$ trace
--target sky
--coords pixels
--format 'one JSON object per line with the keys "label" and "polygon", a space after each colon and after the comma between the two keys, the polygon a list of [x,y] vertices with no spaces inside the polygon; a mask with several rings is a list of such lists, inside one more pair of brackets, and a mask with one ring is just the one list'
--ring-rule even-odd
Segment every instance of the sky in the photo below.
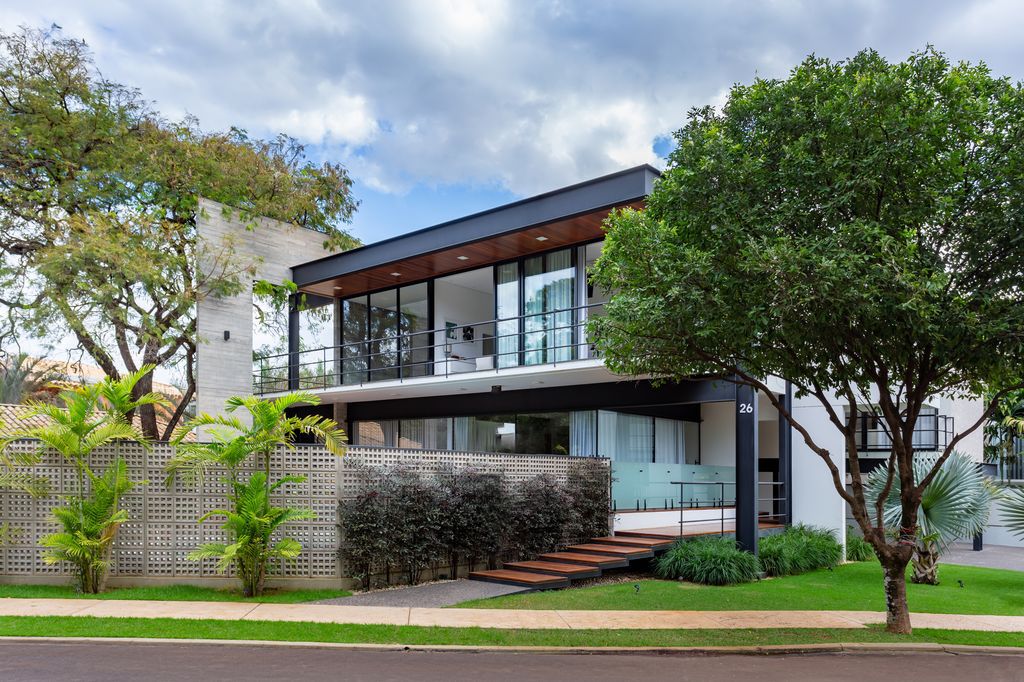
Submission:
{"label": "sky", "polygon": [[956,60],[985,61],[997,74],[1024,79],[1024,3],[1009,0],[980,2],[842,0],[717,2],[432,0],[193,2],[130,0],[6,0],[0,7],[0,28],[61,26],[65,34],[87,40],[105,76],[140,89],[167,118],[195,115],[208,130],[239,126],[260,137],[284,132],[306,143],[312,159],[340,162],[349,169],[360,206],[349,229],[368,243],[642,163],[660,166],[690,107],[724,102],[730,85],[760,77],[782,77],[808,53],[840,59],[868,46],[897,61],[930,43]]}

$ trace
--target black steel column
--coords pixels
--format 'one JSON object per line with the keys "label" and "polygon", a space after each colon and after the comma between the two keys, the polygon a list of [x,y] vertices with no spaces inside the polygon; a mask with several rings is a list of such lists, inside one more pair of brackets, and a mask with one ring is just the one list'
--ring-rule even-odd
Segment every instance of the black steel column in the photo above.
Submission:
{"label": "black steel column", "polygon": [[758,416],[756,391],[750,386],[736,385],[736,415],[735,490],[736,540],[741,548],[757,554],[758,524],[758,447],[757,436]]}
{"label": "black steel column", "polygon": [[288,368],[288,384],[289,390],[297,390],[299,386],[299,369],[300,329],[299,302],[296,295],[292,295],[289,299],[288,326],[288,351],[289,355]]}
{"label": "black steel column", "polygon": [[[792,425],[780,410],[778,427],[779,431],[778,447],[779,459],[779,486],[776,486],[778,494],[772,497],[782,497],[779,510],[785,524],[792,524]],[[780,397],[782,405],[788,413],[792,411],[792,385],[787,380],[785,393]]]}

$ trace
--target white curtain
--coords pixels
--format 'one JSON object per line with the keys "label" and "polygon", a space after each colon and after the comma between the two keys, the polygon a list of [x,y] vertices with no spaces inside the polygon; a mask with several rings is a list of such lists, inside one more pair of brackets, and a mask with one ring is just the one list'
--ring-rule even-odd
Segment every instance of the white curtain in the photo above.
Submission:
{"label": "white curtain", "polygon": [[610,458],[615,461],[634,462],[653,462],[653,418],[646,416],[612,412],[603,410],[598,412],[598,445],[599,455]]}
{"label": "white curtain", "polygon": [[597,455],[597,413],[593,411],[570,412],[570,454],[574,456],[592,456]]}
{"label": "white curtain", "polygon": [[655,462],[667,464],[685,464],[685,439],[684,422],[672,419],[656,418],[654,427],[655,441]]}
{"label": "white curtain", "polygon": [[453,420],[453,449],[457,451],[470,451],[470,433],[471,417],[455,417]]}

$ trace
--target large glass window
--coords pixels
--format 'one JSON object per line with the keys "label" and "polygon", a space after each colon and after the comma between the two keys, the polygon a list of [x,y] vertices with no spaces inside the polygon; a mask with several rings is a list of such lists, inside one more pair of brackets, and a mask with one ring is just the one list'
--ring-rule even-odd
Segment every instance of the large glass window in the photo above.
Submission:
{"label": "large glass window", "polygon": [[369,299],[370,309],[369,339],[370,343],[370,380],[375,381],[398,378],[398,308],[397,290],[393,289],[371,294]]}
{"label": "large glass window", "polygon": [[368,347],[366,343],[369,317],[365,296],[355,299],[343,300],[342,307],[341,337],[343,346],[341,350],[342,384],[357,384],[366,381],[367,377],[368,364],[367,351]]}
{"label": "large glass window", "polygon": [[430,375],[431,336],[428,332],[430,328],[430,310],[428,285],[423,283],[402,287],[399,291],[400,314],[399,319],[399,330],[401,334],[401,358],[402,374],[403,378]]}
{"label": "large glass window", "polygon": [[496,267],[496,288],[497,336],[497,367],[511,367],[519,365],[519,272],[517,263],[508,263]]}
{"label": "large glass window", "polygon": [[341,337],[342,347],[340,354],[342,383],[349,384],[426,375],[431,374],[431,354],[432,336],[429,332],[431,305],[430,288],[426,282],[395,289],[391,289],[342,301]]}
{"label": "large glass window", "polygon": [[573,356],[573,320],[575,267],[572,260],[572,249],[566,249],[526,259],[524,265],[523,304],[525,365],[542,364],[568,360]]}
{"label": "large glass window", "polygon": [[[573,412],[517,413],[431,418],[358,421],[354,424],[357,444],[407,448],[451,450],[467,452],[501,452],[531,454],[569,454],[577,456],[601,456],[623,462],[686,464],[687,440],[696,437],[696,423],[602,410]],[[695,440],[691,448],[696,456],[697,447]]]}

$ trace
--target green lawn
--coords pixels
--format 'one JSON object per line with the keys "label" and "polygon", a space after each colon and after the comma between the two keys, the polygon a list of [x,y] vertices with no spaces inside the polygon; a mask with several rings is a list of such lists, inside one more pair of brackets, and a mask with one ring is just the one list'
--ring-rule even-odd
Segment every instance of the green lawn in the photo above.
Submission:
{"label": "green lawn", "polygon": [[371,625],[345,625],[320,623],[77,617],[0,617],[0,636],[111,637],[172,638],[397,644],[448,644],[494,646],[598,646],[621,647],[646,646],[741,646],[793,644],[872,642],[961,644],[995,646],[1024,646],[1022,634],[920,629],[910,636],[889,635],[880,627],[844,630],[807,629],[667,630],[514,630]]}
{"label": "green lawn", "polygon": [[[715,587],[653,579],[627,583],[544,592],[528,593],[462,603],[457,607],[470,608],[600,610],[860,610],[885,611],[881,569],[875,561],[842,565],[834,569],[728,587]],[[1024,572],[950,565],[940,567],[940,586],[907,585],[911,611],[930,613],[1024,615]],[[958,580],[963,580],[964,588],[959,587]],[[641,585],[638,593],[634,584]]]}
{"label": "green lawn", "polygon": [[350,596],[350,592],[343,590],[314,589],[294,590],[267,590],[263,596],[246,598],[238,591],[183,585],[136,587],[111,589],[99,595],[78,593],[71,585],[0,585],[0,598],[64,598],[130,600],[205,601],[230,601],[288,603],[308,602],[332,598]]}

